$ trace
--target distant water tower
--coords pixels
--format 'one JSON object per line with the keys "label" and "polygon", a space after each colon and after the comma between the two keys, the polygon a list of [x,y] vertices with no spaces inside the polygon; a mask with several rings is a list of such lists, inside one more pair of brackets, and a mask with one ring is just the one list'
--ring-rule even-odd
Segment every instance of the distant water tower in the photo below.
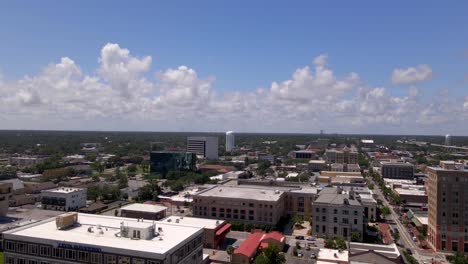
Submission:
{"label": "distant water tower", "polygon": [[233,131],[230,131],[226,132],[226,151],[228,152],[232,151],[235,147],[235,136]]}
{"label": "distant water tower", "polygon": [[452,142],[451,141],[451,135],[449,134],[448,133],[445,137],[445,145],[447,146],[451,146]]}

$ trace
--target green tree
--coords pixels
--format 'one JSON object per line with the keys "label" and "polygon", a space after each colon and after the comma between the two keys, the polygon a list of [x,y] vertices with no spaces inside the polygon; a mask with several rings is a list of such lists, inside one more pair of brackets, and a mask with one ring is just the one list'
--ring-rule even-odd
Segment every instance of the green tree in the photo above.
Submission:
{"label": "green tree", "polygon": [[384,219],[390,214],[390,209],[388,207],[384,207],[380,209],[381,214]]}
{"label": "green tree", "polygon": [[457,252],[456,254],[452,256],[448,256],[447,259],[448,259],[450,263],[455,264],[468,264],[468,258],[465,254],[461,252]]}
{"label": "green tree", "polygon": [[231,245],[229,245],[226,250],[226,251],[230,258],[231,258],[233,253],[234,253],[234,247]]}
{"label": "green tree", "polygon": [[327,238],[324,243],[325,248],[331,249],[335,249],[336,245],[335,247],[335,241],[331,238]]}
{"label": "green tree", "polygon": [[353,232],[351,235],[351,241],[353,242],[357,242],[361,241],[361,234],[358,232]]}
{"label": "green tree", "polygon": [[335,240],[336,248],[337,249],[343,250],[347,249],[347,245],[345,240],[344,239],[340,237]]}
{"label": "green tree", "polygon": [[282,264],[286,262],[285,256],[284,255],[275,244],[271,244],[266,248],[264,248],[260,254],[256,257],[254,263],[259,264],[267,263],[268,264]]}
{"label": "green tree", "polygon": [[304,222],[302,218],[302,217],[296,215],[296,216],[293,217],[293,223],[295,226],[299,226],[303,224]]}

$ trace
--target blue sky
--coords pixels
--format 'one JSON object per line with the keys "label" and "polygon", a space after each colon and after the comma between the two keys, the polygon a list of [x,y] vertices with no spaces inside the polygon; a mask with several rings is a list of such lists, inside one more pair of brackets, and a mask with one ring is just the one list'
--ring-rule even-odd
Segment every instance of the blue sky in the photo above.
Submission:
{"label": "blue sky", "polygon": [[[155,89],[148,96],[158,96],[161,82],[154,74],[184,65],[195,70],[200,79],[213,78],[210,90],[218,96],[233,92],[245,94],[254,93],[258,88],[270,89],[272,82],[282,82],[290,79],[294,71],[307,65],[313,68],[313,59],[322,54],[328,54],[327,66],[339,80],[352,72],[358,73],[361,85],[340,95],[343,100],[352,99],[360,88],[385,87],[387,96],[404,97],[410,86],[419,88],[421,111],[431,105],[440,93],[449,93],[450,99],[460,103],[460,115],[464,117],[464,99],[467,95],[468,53],[468,1],[358,1],[231,1],[91,1],[1,1],[0,6],[0,73],[11,89],[27,89],[16,86],[24,76],[39,76],[46,65],[59,63],[61,57],[68,57],[78,65],[83,75],[103,77],[99,75],[101,49],[108,43],[116,43],[136,58],[151,56],[152,62],[149,69],[137,74],[155,84]],[[391,82],[390,77],[394,69],[415,67],[422,64],[428,65],[432,71],[429,79],[409,85]],[[367,133],[377,118],[359,123],[353,131]],[[445,133],[438,130],[421,126],[410,128],[408,132]],[[66,117],[64,122],[49,124],[53,129],[65,129],[70,126]],[[331,125],[325,127],[331,130],[347,130],[342,127]],[[388,130],[396,134],[400,120]],[[165,130],[159,126],[141,128],[152,130]],[[119,130],[119,121],[111,120],[117,125],[107,128]],[[7,122],[9,129],[18,126],[16,122]],[[91,123],[92,116],[87,116],[83,123]],[[290,126],[296,130],[301,129],[300,124]],[[47,96],[38,90],[45,103]],[[273,124],[262,130],[278,128]],[[88,129],[100,129],[95,125],[90,125]],[[204,130],[194,125],[192,130]],[[176,125],[170,129],[181,129]]]}

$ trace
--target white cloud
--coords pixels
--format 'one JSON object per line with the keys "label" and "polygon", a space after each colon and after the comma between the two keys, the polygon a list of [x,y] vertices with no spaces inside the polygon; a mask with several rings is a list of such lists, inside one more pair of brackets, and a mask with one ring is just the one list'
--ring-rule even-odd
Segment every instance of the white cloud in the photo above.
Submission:
{"label": "white cloud", "polygon": [[429,80],[432,78],[433,74],[432,70],[429,66],[425,64],[422,64],[414,67],[404,68],[400,68],[394,69],[394,70],[391,77],[391,82],[394,84],[412,84]]}
{"label": "white cloud", "polygon": [[[320,130],[343,132],[378,132],[411,133],[415,131],[438,131],[438,124],[456,124],[458,129],[467,129],[466,125],[460,126],[460,120],[468,122],[468,97],[458,101],[445,91],[430,101],[424,101],[422,92],[417,87],[409,87],[406,94],[395,96],[384,87],[370,87],[361,80],[358,74],[353,72],[340,76],[327,66],[328,55],[318,55],[312,64],[298,67],[287,80],[272,82],[270,86],[247,92],[238,91],[216,92],[214,76],[200,77],[195,69],[185,66],[162,70],[150,75],[152,60],[150,56],[137,57],[117,44],[108,43],[102,48],[99,59],[99,65],[94,74],[84,74],[77,63],[68,57],[61,58],[59,62],[47,66],[35,76],[27,76],[19,80],[9,80],[0,76],[0,117],[4,128],[55,129],[169,130],[218,131],[233,129],[237,131],[300,132],[316,132]],[[156,79],[147,79],[147,76],[155,76]]]}

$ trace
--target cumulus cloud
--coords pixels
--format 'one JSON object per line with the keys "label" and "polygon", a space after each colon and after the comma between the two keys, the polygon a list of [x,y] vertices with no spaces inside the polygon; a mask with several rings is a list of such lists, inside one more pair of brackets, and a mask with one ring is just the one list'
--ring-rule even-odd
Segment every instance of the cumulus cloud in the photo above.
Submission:
{"label": "cumulus cloud", "polygon": [[401,84],[414,84],[420,82],[426,81],[431,79],[433,75],[432,69],[426,64],[422,64],[414,67],[404,68],[398,68],[393,70],[391,78],[391,82],[396,85]]}
{"label": "cumulus cloud", "polygon": [[[428,101],[424,101],[421,90],[411,85],[403,95],[395,96],[384,87],[374,87],[367,85],[354,71],[338,76],[328,65],[328,55],[320,55],[314,58],[309,65],[300,66],[285,80],[273,81],[269,86],[249,91],[216,92],[214,76],[200,76],[195,69],[183,65],[175,68],[163,69],[151,74],[152,56],[135,56],[129,50],[111,42],[102,47],[98,60],[99,65],[93,74],[85,74],[74,60],[65,56],[57,62],[44,67],[38,74],[11,81],[0,75],[0,117],[5,128],[54,129],[168,130],[217,131],[233,129],[237,131],[300,132],[315,132],[321,129],[342,132],[377,132],[384,128],[383,133],[393,128],[396,133],[410,133],[416,130],[437,129],[437,124],[451,122],[468,121],[468,97],[458,101],[445,92]],[[410,83],[427,78],[423,67],[398,70],[401,82]]]}

